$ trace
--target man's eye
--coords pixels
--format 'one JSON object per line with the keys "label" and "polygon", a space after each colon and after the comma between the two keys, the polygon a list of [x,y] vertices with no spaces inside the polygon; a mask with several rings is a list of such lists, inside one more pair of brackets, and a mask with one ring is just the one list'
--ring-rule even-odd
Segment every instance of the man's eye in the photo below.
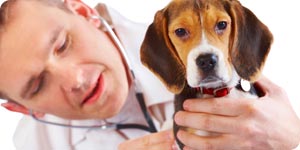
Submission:
{"label": "man's eye", "polygon": [[33,86],[32,90],[30,91],[32,91],[31,94],[32,95],[37,95],[42,89],[44,85],[44,77],[41,78],[36,81],[34,82],[36,82]]}
{"label": "man's eye", "polygon": [[64,40],[63,44],[55,51],[56,54],[60,54],[64,52],[69,46],[70,42],[70,37],[71,36],[67,35]]}

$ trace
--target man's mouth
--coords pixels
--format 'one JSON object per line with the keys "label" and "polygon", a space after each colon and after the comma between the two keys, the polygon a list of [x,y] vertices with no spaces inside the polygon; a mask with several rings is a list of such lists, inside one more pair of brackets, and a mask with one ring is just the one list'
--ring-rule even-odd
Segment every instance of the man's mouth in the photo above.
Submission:
{"label": "man's mouth", "polygon": [[90,89],[87,93],[87,95],[82,103],[83,104],[81,105],[92,104],[98,100],[101,95],[103,91],[104,84],[103,77],[104,76],[100,75],[95,85],[91,86],[95,88]]}

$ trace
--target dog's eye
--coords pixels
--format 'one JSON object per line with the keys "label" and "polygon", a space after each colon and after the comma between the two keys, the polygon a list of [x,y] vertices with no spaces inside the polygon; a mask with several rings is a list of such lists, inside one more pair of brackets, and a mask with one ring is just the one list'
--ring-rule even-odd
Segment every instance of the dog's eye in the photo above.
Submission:
{"label": "dog's eye", "polygon": [[221,34],[223,31],[224,30],[227,28],[227,22],[225,21],[221,21],[217,23],[216,28],[217,29],[215,29],[218,34]]}
{"label": "dog's eye", "polygon": [[189,34],[189,33],[186,29],[182,28],[179,28],[175,30],[176,37],[177,36],[181,38],[187,38]]}
{"label": "dog's eye", "polygon": [[223,21],[219,21],[221,22],[218,22],[217,27],[219,30],[223,30],[226,29],[227,25],[227,22]]}

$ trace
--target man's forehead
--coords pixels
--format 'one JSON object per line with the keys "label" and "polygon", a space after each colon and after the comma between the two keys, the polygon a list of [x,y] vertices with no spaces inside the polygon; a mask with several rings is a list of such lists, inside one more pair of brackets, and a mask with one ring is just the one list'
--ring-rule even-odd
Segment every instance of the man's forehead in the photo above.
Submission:
{"label": "man's forehead", "polygon": [[24,16],[26,14],[40,14],[47,11],[52,10],[49,12],[53,12],[53,10],[61,10],[57,7],[53,7],[52,5],[47,5],[46,2],[39,2],[39,0],[18,0],[15,2],[11,4],[8,10],[8,16],[13,18],[16,17]]}

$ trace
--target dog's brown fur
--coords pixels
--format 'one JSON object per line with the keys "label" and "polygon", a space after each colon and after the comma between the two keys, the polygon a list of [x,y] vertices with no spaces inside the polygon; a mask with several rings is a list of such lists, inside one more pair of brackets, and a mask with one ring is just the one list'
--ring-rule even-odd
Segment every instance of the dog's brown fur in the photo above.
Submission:
{"label": "dog's brown fur", "polygon": [[[170,91],[176,94],[175,105],[175,111],[183,110],[182,104],[185,99],[193,97],[197,97],[197,95],[190,86],[187,81],[187,72],[188,56],[191,51],[203,42],[203,36],[205,33],[205,39],[211,45],[220,50],[224,58],[223,61],[230,77],[235,71],[241,79],[245,79],[253,82],[260,76],[265,61],[270,49],[273,38],[271,33],[265,25],[259,21],[255,15],[248,9],[244,7],[236,0],[173,0],[169,5],[156,13],[154,20],[147,30],[145,38],[141,47],[141,61],[147,67],[163,82]],[[216,24],[220,21],[224,21],[228,23],[228,27],[224,30],[216,30]],[[173,31],[183,28],[189,32],[186,36],[178,37]],[[203,71],[199,70],[199,76],[204,75]],[[179,129],[175,125],[175,133]],[[180,147],[184,146],[179,142]]]}

